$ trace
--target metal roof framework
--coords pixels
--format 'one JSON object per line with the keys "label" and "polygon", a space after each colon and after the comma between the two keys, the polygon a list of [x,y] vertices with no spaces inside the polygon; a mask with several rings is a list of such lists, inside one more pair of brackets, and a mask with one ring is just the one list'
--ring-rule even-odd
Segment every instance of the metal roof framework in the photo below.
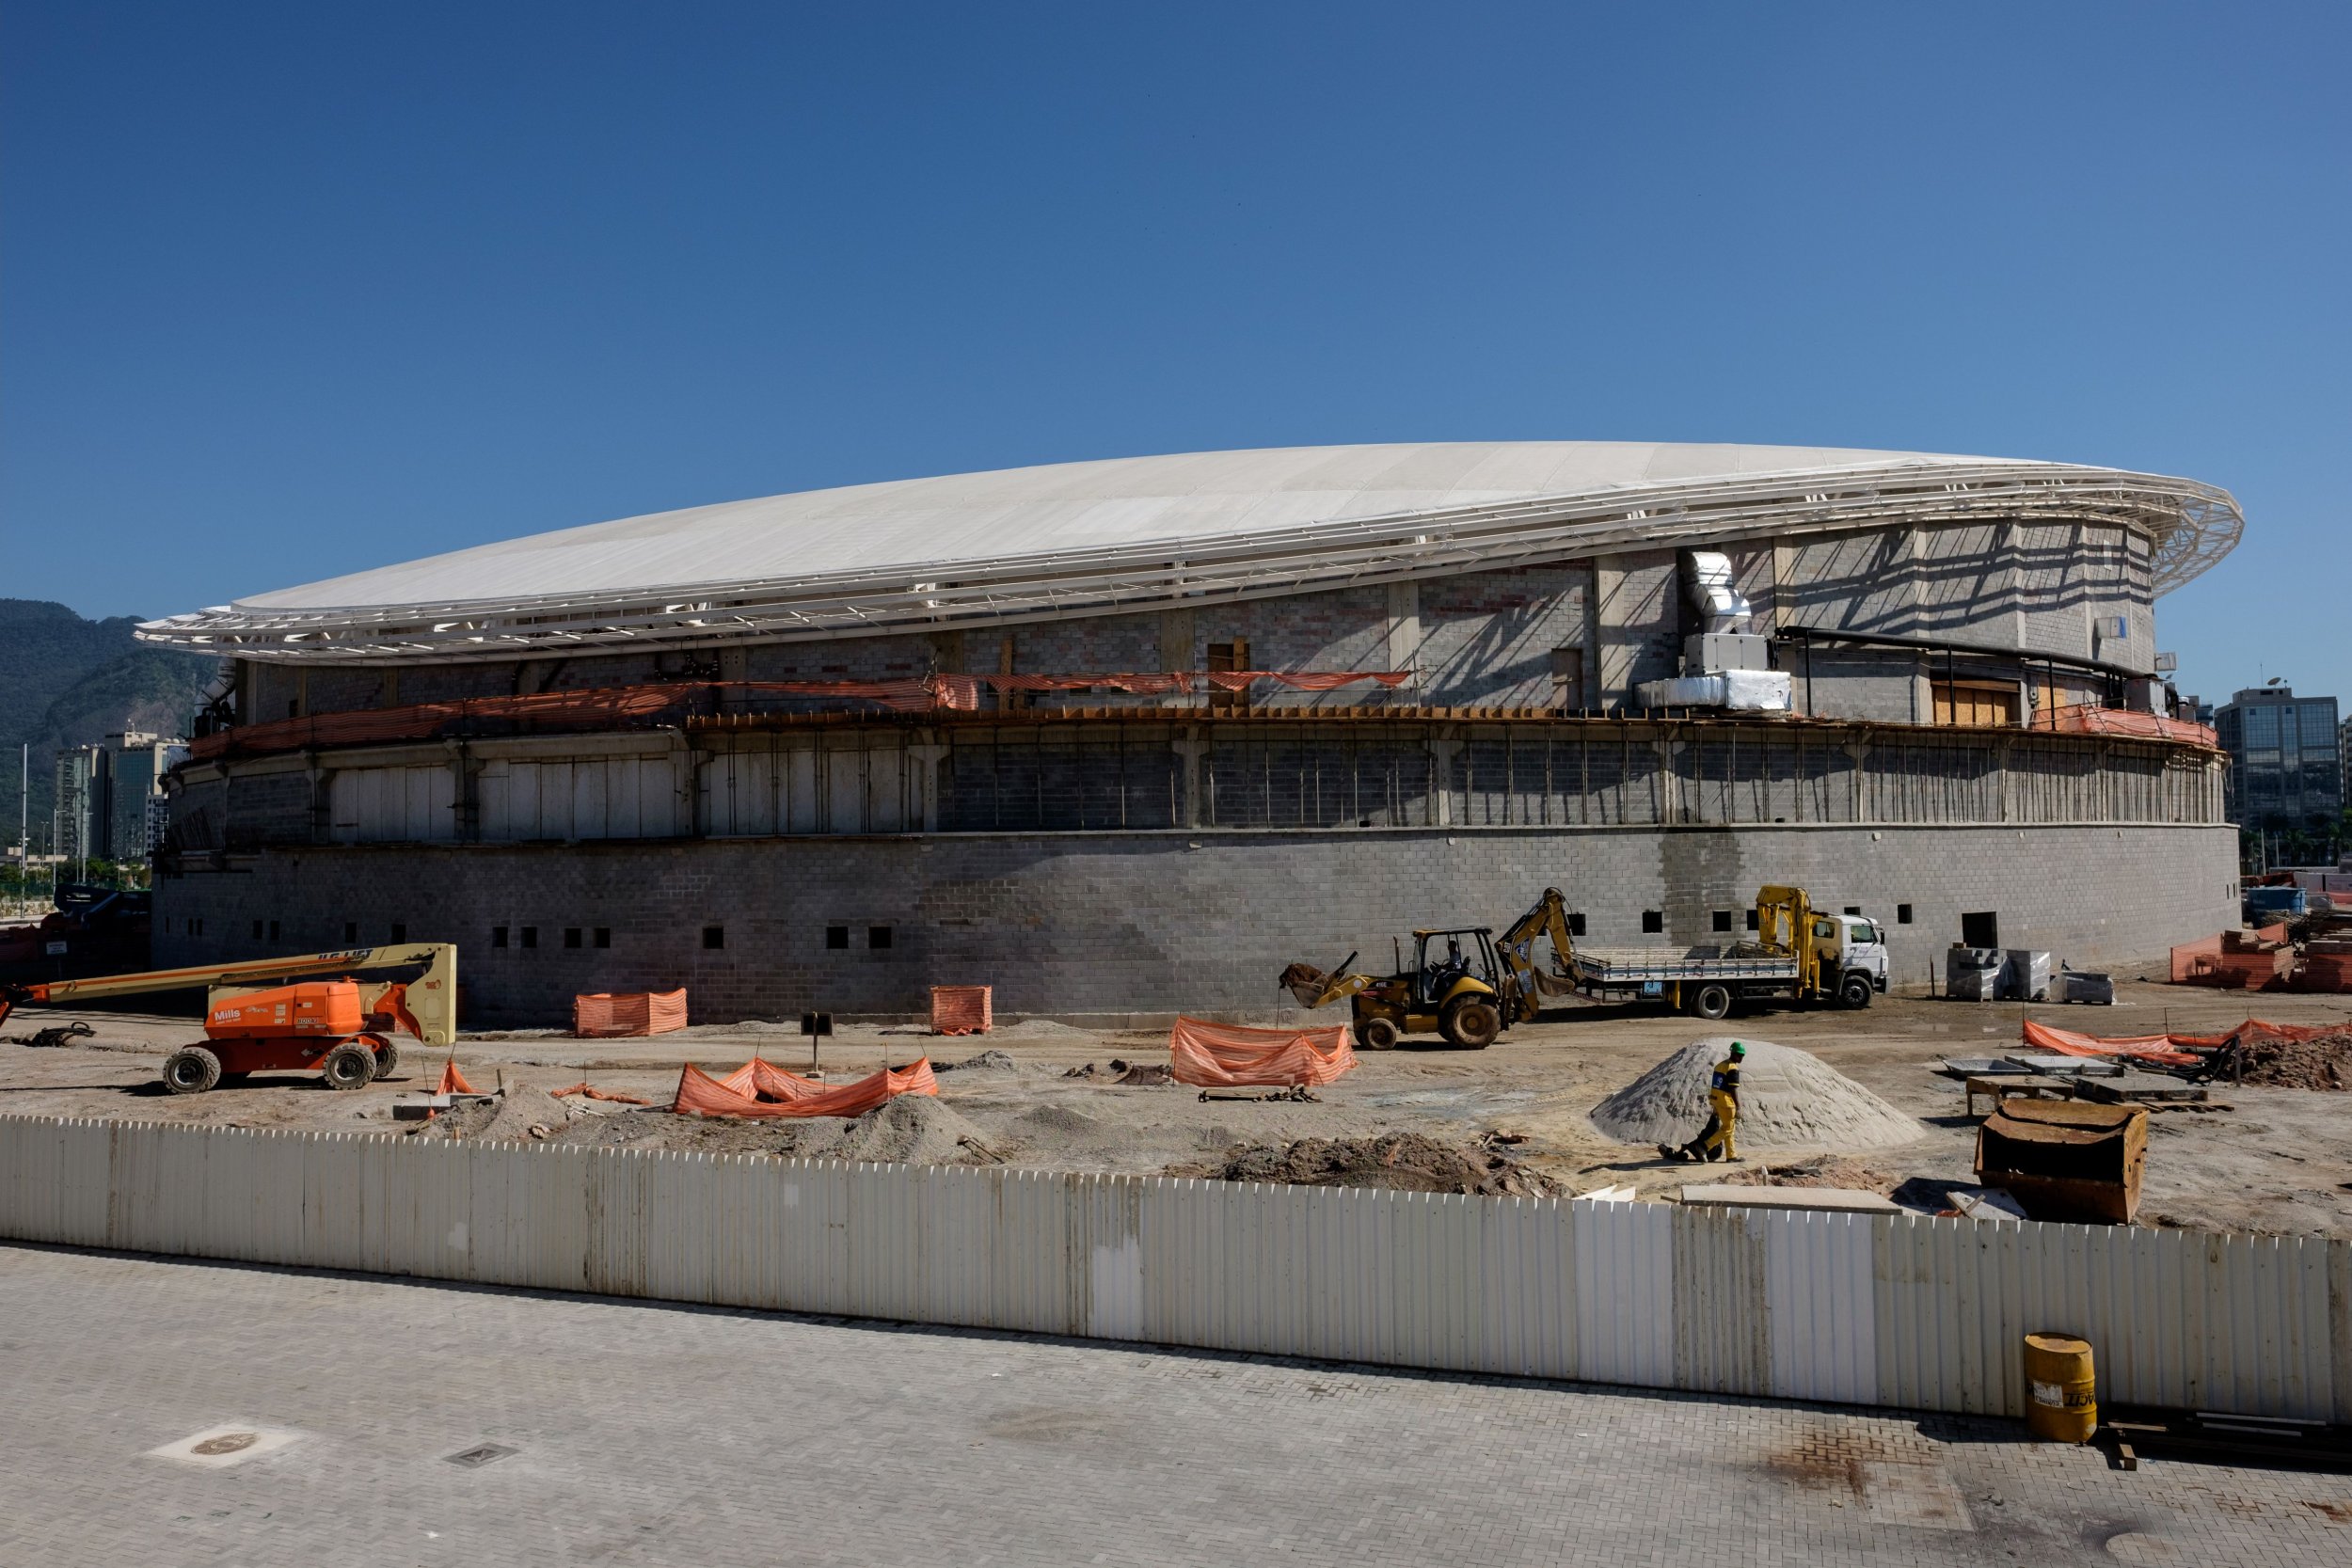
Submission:
{"label": "metal roof framework", "polygon": [[914,633],[1168,609],[1421,578],[1620,551],[1852,531],[1876,526],[1967,522],[2099,523],[2136,530],[2151,540],[2152,591],[2159,595],[2204,572],[2240,540],[2244,515],[2229,492],[2189,480],[2074,465],[1963,461],[1838,468],[1616,486],[1601,491],[1433,509],[1220,535],[1019,554],[940,567],[955,576],[929,581],[920,564],[642,591],[340,609],[222,607],[141,625],[140,640],[237,657],[281,662],[356,664],[517,659],[627,650],[685,650],[742,641],[805,641],[884,633]]}

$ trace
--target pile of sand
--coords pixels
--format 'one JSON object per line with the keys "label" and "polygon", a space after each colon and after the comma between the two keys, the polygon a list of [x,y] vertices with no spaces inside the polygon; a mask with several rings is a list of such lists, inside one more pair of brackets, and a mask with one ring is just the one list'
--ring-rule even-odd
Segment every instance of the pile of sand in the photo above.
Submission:
{"label": "pile of sand", "polygon": [[1498,1151],[1452,1146],[1414,1132],[1351,1139],[1304,1139],[1286,1145],[1235,1145],[1217,1160],[1169,1168],[1168,1174],[1233,1180],[1487,1196],[1558,1196],[1565,1190],[1555,1181]]}
{"label": "pile of sand", "polygon": [[850,1122],[826,1121],[821,1125],[838,1130],[829,1137],[807,1138],[793,1151],[803,1157],[923,1164],[994,1163],[996,1159],[976,1125],[932,1095],[899,1095]]}
{"label": "pile of sand", "polygon": [[[1747,1038],[1736,1138],[1740,1149],[1816,1148],[1835,1151],[1892,1147],[1915,1141],[1927,1132],[1920,1123],[1804,1051]],[[1604,1136],[1627,1144],[1681,1144],[1695,1134],[1708,1116],[1708,1092],[1713,1065],[1726,1055],[1732,1036],[1703,1038],[1677,1052],[1594,1108],[1590,1120]]]}
{"label": "pile of sand", "polygon": [[542,1088],[516,1085],[501,1095],[485,1100],[464,1101],[418,1126],[410,1135],[429,1139],[524,1141],[561,1140],[564,1130],[582,1115],[572,1101],[559,1099]]}
{"label": "pile of sand", "polygon": [[933,1069],[936,1074],[959,1071],[978,1071],[1009,1072],[1018,1070],[1018,1065],[1010,1055],[999,1050],[990,1049],[958,1062],[950,1063],[934,1063]]}

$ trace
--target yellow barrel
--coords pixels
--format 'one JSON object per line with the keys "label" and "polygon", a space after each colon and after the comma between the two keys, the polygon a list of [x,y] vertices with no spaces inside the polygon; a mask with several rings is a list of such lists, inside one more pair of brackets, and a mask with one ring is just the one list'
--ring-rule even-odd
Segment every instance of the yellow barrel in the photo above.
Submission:
{"label": "yellow barrel", "polygon": [[2092,1349],[2088,1341],[2066,1335],[2043,1333],[2025,1336],[2024,1370],[2027,1386],[2026,1423],[2032,1433],[2042,1440],[2078,1444],[2089,1442],[2097,1425]]}

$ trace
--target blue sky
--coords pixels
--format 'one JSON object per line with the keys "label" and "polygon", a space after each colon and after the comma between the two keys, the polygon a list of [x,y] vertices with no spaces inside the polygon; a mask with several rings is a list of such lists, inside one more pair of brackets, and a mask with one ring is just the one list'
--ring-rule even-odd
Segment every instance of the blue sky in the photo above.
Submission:
{"label": "blue sky", "polygon": [[0,593],[148,616],[501,536],[726,499],[908,475],[1166,451],[1415,438],[1588,438],[1788,442],[2047,457],[2186,474],[2232,488],[2250,519],[2239,552],[2159,607],[2160,640],[2208,696],[2275,674],[2352,698],[2352,564],[2344,486],[2352,436],[2352,7],[1226,7],[562,6],[7,4],[0,32]]}

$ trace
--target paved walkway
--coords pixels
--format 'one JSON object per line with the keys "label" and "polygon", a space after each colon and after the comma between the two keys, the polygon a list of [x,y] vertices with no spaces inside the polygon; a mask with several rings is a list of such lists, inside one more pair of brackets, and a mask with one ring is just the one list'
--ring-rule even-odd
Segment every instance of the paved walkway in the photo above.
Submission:
{"label": "paved walkway", "polygon": [[[0,1564],[813,1564],[1521,1563],[2308,1563],[2352,1560],[2352,1479],[2148,1463],[2136,1474],[2112,1473],[2097,1452],[2024,1445],[2010,1423],[1886,1417],[1580,1387],[1438,1377],[719,1310],[0,1245]],[[215,1433],[209,1463],[150,1451]],[[512,1450],[469,1467],[448,1458],[486,1444]]]}

